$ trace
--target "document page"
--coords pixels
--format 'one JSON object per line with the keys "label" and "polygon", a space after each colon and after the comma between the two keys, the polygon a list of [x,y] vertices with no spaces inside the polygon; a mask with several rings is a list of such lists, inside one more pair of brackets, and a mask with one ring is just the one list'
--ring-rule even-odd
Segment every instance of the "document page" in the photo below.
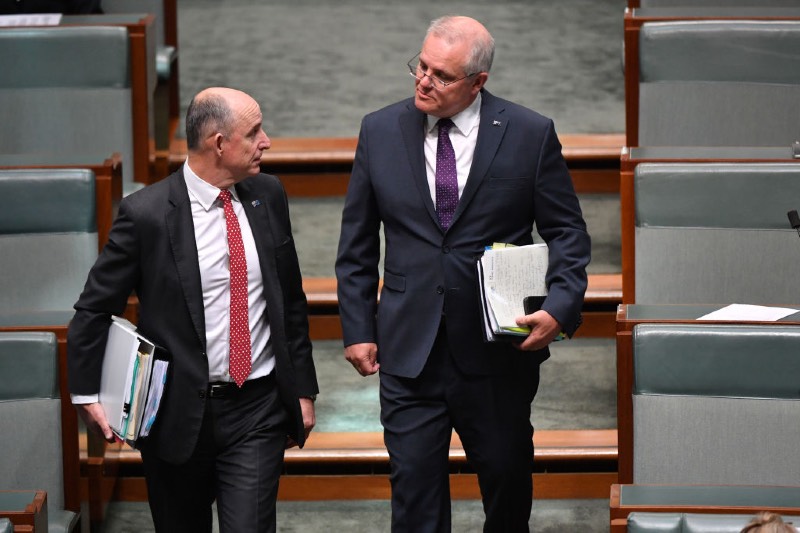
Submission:
{"label": "document page", "polygon": [[724,321],[728,320],[739,321],[776,321],[798,312],[798,309],[745,304],[732,304],[700,317],[696,320],[717,320]]}
{"label": "document page", "polygon": [[517,328],[515,318],[524,315],[524,299],[529,296],[545,296],[547,292],[545,281],[548,263],[548,249],[545,243],[516,247],[493,248],[486,251],[482,260],[484,293],[493,321],[499,328],[523,331],[528,328]]}

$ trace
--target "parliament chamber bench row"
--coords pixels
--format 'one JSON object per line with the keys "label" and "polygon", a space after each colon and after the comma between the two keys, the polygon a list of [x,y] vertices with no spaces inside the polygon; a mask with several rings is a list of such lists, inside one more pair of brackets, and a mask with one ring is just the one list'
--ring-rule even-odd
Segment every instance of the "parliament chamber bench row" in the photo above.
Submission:
{"label": "parliament chamber bench row", "polygon": [[[11,125],[0,133],[3,156],[39,156],[54,164],[85,152],[119,152],[124,167],[122,187],[125,195],[166,175],[170,136],[174,136],[179,121],[176,1],[172,0],[149,0],[145,1],[109,0],[102,15],[64,15],[55,26],[0,27],[0,71],[5,72],[0,82],[0,123]],[[42,149],[42,131],[48,134],[47,150]]]}

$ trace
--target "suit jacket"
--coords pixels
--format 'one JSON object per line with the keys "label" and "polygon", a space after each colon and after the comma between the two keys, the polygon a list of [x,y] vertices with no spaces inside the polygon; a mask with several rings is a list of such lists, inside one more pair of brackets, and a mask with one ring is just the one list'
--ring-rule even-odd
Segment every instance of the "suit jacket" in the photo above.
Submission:
{"label": "suit jacket", "polygon": [[[99,391],[102,361],[111,315],[123,313],[129,294],[135,289],[140,304],[139,331],[165,350],[171,360],[166,389],[156,422],[144,445],[153,446],[156,453],[166,461],[177,463],[187,460],[194,448],[202,421],[209,375],[202,289],[189,196],[181,169],[167,178],[123,199],[106,245],[89,275],[68,332],[68,367],[70,392],[74,394],[93,394]],[[308,333],[307,308],[289,217],[287,199],[282,185],[276,177],[260,174],[235,185],[253,233],[262,271],[272,347],[276,361],[276,377],[281,397],[293,422],[290,434],[301,446],[305,437],[298,397],[315,394],[318,390]]]}
{"label": "suit jacket", "polygon": [[[423,150],[425,117],[410,98],[364,117],[344,209],[336,272],[345,345],[362,342],[377,342],[381,371],[403,377],[417,377],[427,360],[441,321],[445,321],[449,344],[459,367],[467,373],[486,375],[505,371],[504,358],[526,357],[536,364],[550,355],[546,349],[531,355],[520,353],[507,344],[483,342],[475,261],[492,242],[531,244],[533,224],[549,246],[548,296],[543,306],[571,335],[578,326],[587,280],[585,268],[590,258],[590,240],[551,119],[497,97],[483,90],[479,131],[472,166],[450,228],[445,233],[439,225],[427,181]],[[377,305],[380,224],[385,234],[384,282]]]}

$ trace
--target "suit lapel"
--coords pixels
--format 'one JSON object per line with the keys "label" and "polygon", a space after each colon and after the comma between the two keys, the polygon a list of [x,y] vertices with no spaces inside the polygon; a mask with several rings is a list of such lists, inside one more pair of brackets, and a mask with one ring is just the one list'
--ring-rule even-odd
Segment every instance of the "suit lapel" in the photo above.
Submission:
{"label": "suit lapel", "polygon": [[412,178],[431,218],[436,225],[440,227],[429,188],[424,158],[424,123],[425,115],[415,107],[412,100],[407,109],[400,117],[400,126],[407,153],[412,171]]}
{"label": "suit lapel", "polygon": [[497,101],[491,94],[484,90],[482,96],[479,131],[471,168],[464,190],[457,206],[451,226],[455,225],[459,217],[466,209],[485,178],[499,147],[507,127],[508,118],[504,113],[504,108],[498,105]]}
{"label": "suit lapel", "polygon": [[167,211],[165,219],[173,256],[190,316],[202,346],[206,346],[205,322],[201,281],[195,236],[190,203],[182,169],[170,176],[169,193],[169,201],[172,207]]}
{"label": "suit lapel", "polygon": [[[280,285],[276,277],[277,267],[274,250],[276,246],[275,238],[271,226],[269,214],[269,203],[267,198],[257,192],[250,184],[252,178],[236,184],[236,189],[245,212],[254,238],[263,280],[264,294],[268,304],[268,312],[277,313],[281,306],[274,305],[279,301],[280,293]],[[275,321],[283,318],[275,316]]]}

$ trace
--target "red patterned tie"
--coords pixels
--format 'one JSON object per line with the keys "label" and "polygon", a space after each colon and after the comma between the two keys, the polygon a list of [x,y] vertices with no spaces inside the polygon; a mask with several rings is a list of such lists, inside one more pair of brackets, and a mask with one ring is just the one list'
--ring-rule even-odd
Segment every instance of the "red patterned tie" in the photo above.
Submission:
{"label": "red patterned tie", "polygon": [[230,328],[229,373],[240,388],[251,371],[251,343],[248,313],[248,286],[246,258],[239,223],[232,206],[230,190],[221,190],[219,198],[223,203],[226,222],[229,253],[230,291]]}
{"label": "red patterned tie", "polygon": [[438,137],[435,175],[436,209],[440,224],[445,231],[449,228],[459,200],[458,195],[458,185],[455,154],[449,136],[449,131],[454,124],[450,119],[445,118],[438,121]]}

